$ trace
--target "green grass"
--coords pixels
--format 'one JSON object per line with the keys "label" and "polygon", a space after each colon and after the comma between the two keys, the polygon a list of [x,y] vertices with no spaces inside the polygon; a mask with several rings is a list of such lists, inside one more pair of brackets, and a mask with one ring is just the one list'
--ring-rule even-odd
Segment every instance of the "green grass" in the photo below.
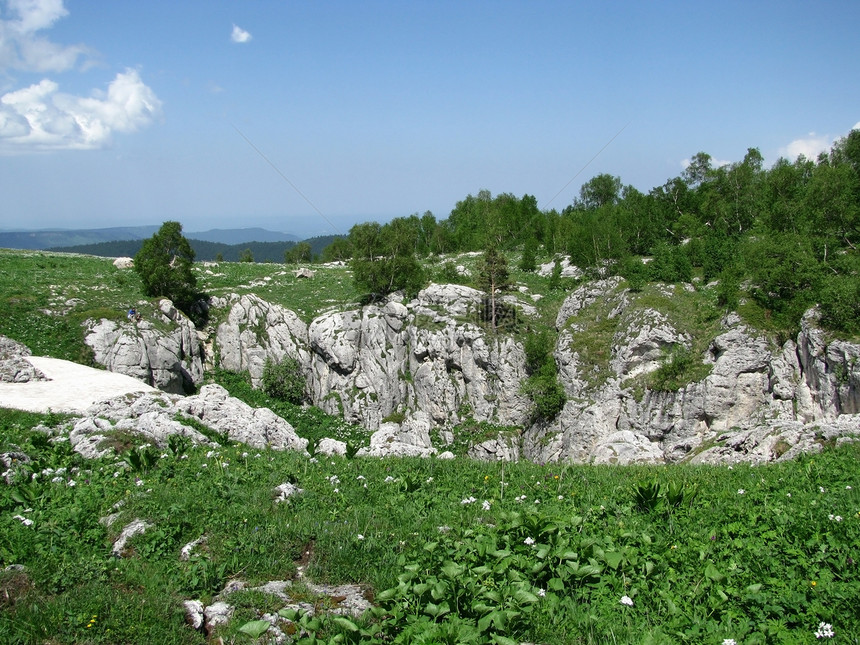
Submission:
{"label": "green grass", "polygon": [[[316,582],[363,584],[375,596],[379,611],[354,623],[367,642],[419,642],[417,634],[454,634],[452,642],[491,642],[492,635],[537,643],[720,643],[727,637],[742,643],[812,643],[819,622],[832,624],[839,642],[859,642],[860,619],[854,610],[860,591],[856,545],[860,543],[860,446],[846,445],[792,462],[763,467],[606,467],[472,462],[465,460],[308,458],[291,452],[255,451],[241,445],[167,450],[139,470],[123,468],[115,457],[88,462],[29,428],[39,423],[60,424],[63,417],[0,411],[0,453],[16,447],[33,460],[13,466],[12,485],[0,485],[0,570],[17,563],[25,569],[0,573],[0,642],[18,643],[204,643],[203,637],[184,624],[180,601],[199,597],[209,603],[229,580],[241,579],[253,584],[294,577],[299,556],[312,543],[314,555],[305,573]],[[252,594],[235,598],[241,609],[221,633],[237,642],[253,642],[237,631],[244,623],[281,607],[278,600]],[[155,527],[131,540],[124,558],[111,556],[111,541],[131,518],[144,518]],[[273,487],[291,480],[305,492],[282,505],[273,503]],[[317,627],[316,642],[327,642],[350,627],[326,618]],[[658,495],[650,511],[636,505],[636,491],[647,482],[657,482]],[[178,560],[181,546],[204,535],[207,539],[188,563]],[[669,486],[699,494],[673,506]],[[121,518],[110,528],[98,523],[120,503]],[[634,600],[631,608],[620,603],[622,595]],[[27,527],[15,514],[34,522]]]}

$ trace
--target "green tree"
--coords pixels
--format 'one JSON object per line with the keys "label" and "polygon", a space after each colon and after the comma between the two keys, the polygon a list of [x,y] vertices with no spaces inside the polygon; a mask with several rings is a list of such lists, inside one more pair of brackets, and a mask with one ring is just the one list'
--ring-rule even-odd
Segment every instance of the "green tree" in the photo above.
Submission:
{"label": "green tree", "polygon": [[285,263],[298,264],[302,262],[310,262],[312,258],[312,248],[309,242],[300,242],[289,249],[285,251]]}
{"label": "green tree", "polygon": [[153,237],[145,240],[140,250],[134,258],[134,268],[141,280],[144,293],[150,297],[165,297],[170,299],[181,309],[187,312],[193,302],[197,287],[196,278],[192,270],[195,254],[189,242],[182,234],[182,227],[179,222],[169,221],[163,223]]}
{"label": "green tree", "polygon": [[249,263],[253,263],[254,259],[253,254],[250,248],[245,248],[239,255],[239,262]]}
{"label": "green tree", "polygon": [[483,258],[479,261],[477,283],[479,289],[487,292],[489,300],[489,316],[492,330],[496,330],[498,309],[496,297],[497,291],[503,291],[510,288],[510,282],[506,257],[495,248],[491,246],[485,252]]}
{"label": "green tree", "polygon": [[415,242],[413,222],[402,218],[396,218],[383,227],[377,223],[356,224],[350,231],[349,238],[353,251],[351,266],[356,287],[361,290],[366,290],[372,298],[378,298],[399,290],[414,294],[425,284],[425,274],[415,256]]}

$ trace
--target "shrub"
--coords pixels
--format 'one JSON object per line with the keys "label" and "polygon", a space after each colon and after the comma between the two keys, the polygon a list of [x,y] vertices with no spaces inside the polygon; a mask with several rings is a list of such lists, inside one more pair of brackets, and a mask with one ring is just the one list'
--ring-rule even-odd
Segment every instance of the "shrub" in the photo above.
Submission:
{"label": "shrub", "polygon": [[267,358],[264,367],[262,378],[263,391],[269,396],[276,399],[289,402],[297,405],[303,402],[305,398],[305,378],[301,370],[300,364],[294,358],[286,357],[279,362]]}

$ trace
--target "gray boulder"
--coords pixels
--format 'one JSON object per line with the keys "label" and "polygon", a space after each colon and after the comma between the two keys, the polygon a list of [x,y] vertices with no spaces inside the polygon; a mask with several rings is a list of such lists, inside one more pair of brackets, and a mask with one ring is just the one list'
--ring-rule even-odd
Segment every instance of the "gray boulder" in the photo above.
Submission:
{"label": "gray boulder", "polygon": [[203,381],[203,360],[202,353],[194,324],[167,299],[161,299],[155,320],[148,320],[121,322],[105,319],[88,321],[85,343],[92,348],[95,361],[110,371],[131,376],[166,392],[175,393],[186,393],[194,390]]}

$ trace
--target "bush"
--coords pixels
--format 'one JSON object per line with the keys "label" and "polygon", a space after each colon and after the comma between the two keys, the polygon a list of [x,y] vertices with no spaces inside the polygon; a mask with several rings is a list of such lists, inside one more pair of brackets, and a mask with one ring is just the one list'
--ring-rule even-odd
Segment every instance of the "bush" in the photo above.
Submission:
{"label": "bush", "polygon": [[274,361],[268,357],[265,363],[262,378],[263,391],[269,396],[276,399],[289,402],[297,405],[302,403],[305,398],[305,378],[301,370],[300,364],[294,358],[286,357],[279,362]]}

